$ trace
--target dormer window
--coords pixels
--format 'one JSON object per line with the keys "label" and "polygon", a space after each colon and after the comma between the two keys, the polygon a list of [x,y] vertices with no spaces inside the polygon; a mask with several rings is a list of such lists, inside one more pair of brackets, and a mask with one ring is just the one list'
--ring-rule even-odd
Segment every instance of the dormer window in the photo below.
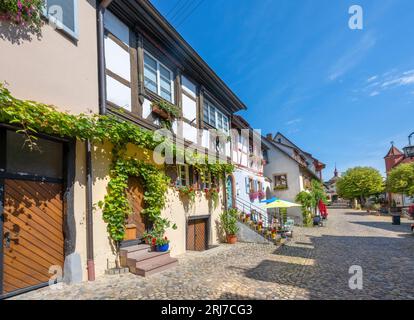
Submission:
{"label": "dormer window", "polygon": [[144,52],[144,84],[147,89],[158,95],[169,102],[174,103],[173,94],[174,90],[173,75],[172,71],[170,70],[164,65],[147,52]]}

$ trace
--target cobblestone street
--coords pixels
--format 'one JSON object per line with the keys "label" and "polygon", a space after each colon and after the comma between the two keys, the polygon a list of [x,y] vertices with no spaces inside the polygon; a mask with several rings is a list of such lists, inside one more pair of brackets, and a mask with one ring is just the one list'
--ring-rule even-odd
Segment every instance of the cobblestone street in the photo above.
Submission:
{"label": "cobblestone street", "polygon": [[[64,285],[63,289],[57,290],[45,288],[16,297],[14,299],[208,299],[414,299],[414,238],[409,229],[410,221],[403,218],[400,226],[391,225],[391,217],[381,217],[348,210],[331,210],[327,226],[320,228],[295,228],[293,240],[277,250],[273,245],[239,243],[235,246],[223,245],[202,253],[189,253],[179,258],[179,266],[164,273],[143,278],[130,274],[101,277],[92,283],[84,283],[70,286]],[[351,290],[348,285],[348,281],[351,276],[348,272],[351,265],[360,265],[363,271],[363,290]]]}

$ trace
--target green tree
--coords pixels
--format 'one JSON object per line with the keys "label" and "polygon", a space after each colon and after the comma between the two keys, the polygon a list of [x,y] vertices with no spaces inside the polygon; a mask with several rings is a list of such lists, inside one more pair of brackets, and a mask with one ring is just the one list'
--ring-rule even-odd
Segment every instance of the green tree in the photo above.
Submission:
{"label": "green tree", "polygon": [[348,169],[345,173],[337,182],[337,191],[339,196],[351,200],[356,198],[360,200],[361,204],[364,205],[367,197],[373,195],[378,194],[384,191],[384,181],[379,171],[373,168],[369,167],[353,167],[355,168]]}
{"label": "green tree", "polygon": [[414,196],[414,163],[410,163],[408,164],[402,164],[396,167],[390,171],[387,178],[386,183],[387,190],[394,193],[398,193],[405,194],[409,196]]}
{"label": "green tree", "polygon": [[327,198],[326,194],[323,186],[321,182],[315,179],[310,182],[311,184],[309,190],[300,192],[296,197],[295,201],[296,201],[302,204],[302,208],[303,224],[306,226],[310,226],[312,223],[312,211],[315,215],[320,199],[326,204]]}
{"label": "green tree", "polygon": [[312,212],[313,200],[311,194],[307,191],[301,191],[296,197],[295,201],[300,203],[302,205],[301,209],[302,213],[303,223],[304,226],[311,226],[312,222]]}

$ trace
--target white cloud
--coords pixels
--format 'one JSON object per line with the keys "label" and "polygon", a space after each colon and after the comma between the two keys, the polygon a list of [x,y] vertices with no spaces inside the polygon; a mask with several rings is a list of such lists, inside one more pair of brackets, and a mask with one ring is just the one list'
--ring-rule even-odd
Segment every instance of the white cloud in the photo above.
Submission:
{"label": "white cloud", "polygon": [[301,122],[303,120],[300,118],[295,118],[297,119],[293,119],[286,122],[286,125],[290,126],[291,125],[296,124]]}
{"label": "white cloud", "polygon": [[383,91],[395,88],[402,87],[414,86],[414,69],[401,72],[397,72],[394,68],[393,70],[387,72],[379,76],[373,76],[367,79],[368,84],[361,91],[368,94],[372,97],[381,94]]}
{"label": "white cloud", "polygon": [[368,79],[367,78],[367,82],[371,82],[377,79],[378,77],[379,76],[375,75],[373,76]]}
{"label": "white cloud", "polygon": [[359,64],[368,52],[376,43],[376,39],[371,32],[367,32],[360,40],[360,41],[343,55],[337,59],[337,62],[332,66],[328,76],[329,80],[333,81],[342,76]]}

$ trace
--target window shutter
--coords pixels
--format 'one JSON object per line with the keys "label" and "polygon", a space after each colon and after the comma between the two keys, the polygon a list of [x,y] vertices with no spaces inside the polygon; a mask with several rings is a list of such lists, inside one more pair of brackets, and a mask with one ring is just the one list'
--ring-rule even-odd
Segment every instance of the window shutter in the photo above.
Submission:
{"label": "window shutter", "polygon": [[250,193],[249,182],[249,178],[247,177],[245,177],[245,184],[246,194],[249,194]]}

